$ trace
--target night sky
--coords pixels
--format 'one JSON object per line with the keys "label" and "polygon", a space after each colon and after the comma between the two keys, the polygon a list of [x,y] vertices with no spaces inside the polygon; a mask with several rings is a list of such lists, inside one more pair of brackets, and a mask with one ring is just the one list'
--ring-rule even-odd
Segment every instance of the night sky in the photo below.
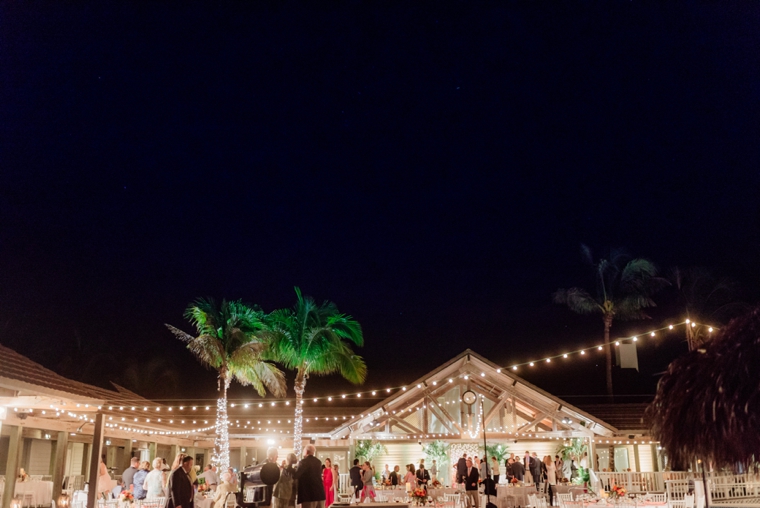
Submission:
{"label": "night sky", "polygon": [[[559,287],[592,285],[579,248],[587,243],[598,256],[611,247],[624,247],[662,267],[702,265],[740,282],[745,302],[760,300],[758,197],[760,170],[760,10],[754,2],[642,2],[638,1],[508,2],[40,2],[4,2],[0,19],[0,342],[67,376],[106,387],[111,379],[148,396],[210,396],[215,381],[162,325],[167,322],[191,330],[181,314],[188,303],[199,296],[245,300],[269,310],[294,304],[296,284],[318,300],[329,299],[364,325],[370,388],[409,382],[468,347],[505,365],[600,342],[601,318],[577,316],[551,302],[550,294]],[[602,357],[534,371],[526,378],[560,396],[604,393]],[[641,372],[615,370],[618,393],[653,393],[658,373],[686,349],[681,335],[640,347]],[[650,323],[616,323],[613,332],[624,336],[682,318],[664,293]],[[335,377],[309,381],[314,392],[328,393],[345,385]]]}

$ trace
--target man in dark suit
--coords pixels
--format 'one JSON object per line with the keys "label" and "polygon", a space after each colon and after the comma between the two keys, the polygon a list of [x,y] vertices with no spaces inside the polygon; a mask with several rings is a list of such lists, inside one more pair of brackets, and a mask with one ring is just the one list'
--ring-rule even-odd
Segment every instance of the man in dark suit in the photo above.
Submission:
{"label": "man in dark suit", "polygon": [[305,447],[305,456],[299,463],[296,471],[294,477],[298,482],[297,493],[297,503],[301,504],[303,508],[324,508],[326,496],[322,480],[322,462],[315,456],[316,448],[310,444]]}
{"label": "man in dark suit", "polygon": [[479,476],[478,468],[474,467],[471,459],[466,459],[466,468],[464,477],[465,491],[467,497],[469,501],[469,505],[475,508],[479,508],[479,494],[478,490]]}
{"label": "man in dark suit", "polygon": [[430,476],[428,471],[424,468],[424,464],[422,462],[419,469],[418,469],[415,474],[418,486],[423,488],[427,491],[427,486],[430,480]]}
{"label": "man in dark suit", "polygon": [[457,473],[456,476],[456,483],[463,483],[467,470],[467,457],[466,453],[458,460],[456,468]]}
{"label": "man in dark suit", "polygon": [[525,468],[521,463],[519,457],[515,457],[514,461],[512,464],[512,472],[515,478],[519,481],[524,481]]}
{"label": "man in dark suit", "polygon": [[354,487],[354,494],[357,500],[363,487],[362,478],[361,479],[362,473],[361,469],[359,466],[359,459],[354,459],[353,463],[353,467],[349,470],[351,486]]}
{"label": "man in dark suit", "polygon": [[182,461],[181,466],[174,471],[169,478],[168,487],[169,496],[167,508],[194,508],[194,495],[193,486],[189,475],[193,465],[193,458],[189,456],[185,456]]}
{"label": "man in dark suit", "polygon": [[542,483],[541,474],[541,462],[538,458],[536,452],[533,452],[531,457],[530,466],[531,475],[536,486],[537,491],[539,488],[539,483]]}
{"label": "man in dark suit", "polygon": [[399,467],[398,465],[394,466],[394,468],[392,472],[391,470],[390,476],[391,486],[397,486],[399,483]]}

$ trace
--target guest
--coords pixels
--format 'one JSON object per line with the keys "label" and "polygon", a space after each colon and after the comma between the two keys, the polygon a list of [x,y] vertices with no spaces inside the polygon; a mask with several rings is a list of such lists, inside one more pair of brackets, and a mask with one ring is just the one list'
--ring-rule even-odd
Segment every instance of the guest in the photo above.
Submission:
{"label": "guest", "polygon": [[167,508],[194,508],[194,496],[193,483],[190,477],[190,472],[193,467],[193,458],[189,456],[185,456],[181,461],[181,466],[174,470],[170,476],[168,488],[168,499]]}
{"label": "guest", "polygon": [[182,460],[187,456],[183,453],[178,453],[175,457],[175,458],[171,466],[171,472],[173,472],[182,465]]}
{"label": "guest", "polygon": [[204,483],[208,486],[209,490],[216,490],[218,482],[217,475],[212,465],[209,464],[205,466],[204,472],[199,476],[204,478]]}
{"label": "guest", "polygon": [[333,504],[334,500],[334,479],[332,467],[332,463],[330,458],[326,458],[324,462],[324,468],[322,472],[323,487],[325,492],[325,508],[329,508],[329,506]]}
{"label": "guest", "polygon": [[142,500],[146,498],[147,493],[144,487],[144,483],[147,476],[151,468],[151,464],[147,461],[144,461],[139,463],[138,471],[134,474],[133,479],[133,492],[135,499]]}
{"label": "guest", "polygon": [[354,488],[354,496],[358,499],[361,490],[363,486],[361,477],[362,473],[361,469],[359,466],[359,459],[354,459],[353,463],[353,467],[349,470],[351,486]]}
{"label": "guest", "polygon": [[564,478],[564,474],[563,470],[564,468],[564,464],[559,455],[555,455],[555,459],[554,461],[556,472],[556,476],[558,481],[562,478]]}
{"label": "guest", "polygon": [[540,476],[541,480],[540,481],[541,483],[545,483],[547,478],[547,474],[546,459],[549,458],[550,463],[551,461],[550,457],[546,456],[544,456],[541,461],[540,464]]}
{"label": "guest", "polygon": [[496,457],[492,455],[491,462],[491,472],[493,476],[494,484],[498,485],[500,477],[500,470],[499,463]]}
{"label": "guest", "polygon": [[467,470],[467,454],[465,453],[458,461],[456,466],[457,472],[456,483],[464,483],[463,477],[465,477]]}
{"label": "guest", "polygon": [[162,497],[166,481],[165,474],[162,469],[165,463],[165,459],[157,458],[153,460],[153,470],[147,474],[143,482],[143,488],[146,492],[146,498],[151,498]]}
{"label": "guest", "polygon": [[553,501],[554,491],[554,487],[557,482],[556,467],[550,456],[547,455],[544,459],[544,462],[546,470],[546,482],[548,485],[548,493],[550,502],[550,506]]}
{"label": "guest", "polygon": [[280,465],[280,470],[284,469],[286,466],[286,461],[284,458]]}
{"label": "guest", "polygon": [[430,471],[431,478],[434,480],[437,478],[438,470],[436,459],[433,459]]}
{"label": "guest", "polygon": [[413,490],[416,484],[416,480],[415,471],[413,464],[408,464],[406,467],[407,471],[404,478],[404,481],[407,491]]}
{"label": "guest", "polygon": [[427,490],[427,486],[430,480],[430,476],[428,472],[424,467],[424,463],[421,463],[419,469],[415,472],[416,482],[417,486],[421,487]]}
{"label": "guest", "polygon": [[479,508],[479,493],[478,491],[479,475],[477,468],[473,466],[473,461],[467,458],[466,465],[467,468],[464,476],[465,490],[469,505],[475,508]]}
{"label": "guest", "polygon": [[138,470],[139,463],[139,459],[136,457],[132,457],[130,460],[130,466],[123,471],[122,476],[122,485],[125,490],[132,490],[134,483],[133,478],[135,474]]}
{"label": "guest", "polygon": [[238,492],[239,489],[238,484],[238,477],[233,467],[229,467],[228,470],[231,476],[229,482],[234,489],[233,493],[234,492]]}
{"label": "guest", "polygon": [[391,479],[390,478],[390,474],[391,474],[388,463],[387,465],[386,463],[384,471],[382,473],[382,477],[383,481]]}
{"label": "guest", "polygon": [[116,485],[116,481],[111,478],[109,474],[105,463],[107,455],[103,454],[100,461],[99,466],[98,479],[97,484],[98,494],[109,494]]}
{"label": "guest", "polygon": [[474,467],[479,468],[481,462],[477,455],[476,454],[473,458],[473,465]]}
{"label": "guest", "polygon": [[297,502],[303,506],[300,508],[323,508],[326,497],[321,476],[321,470],[322,462],[315,456],[316,450],[315,445],[309,444],[305,448],[304,453],[304,457],[299,463],[293,477],[297,482]]}
{"label": "guest", "polygon": [[538,486],[541,481],[541,463],[537,456],[537,452],[533,452],[531,455],[530,467],[530,471],[533,478],[533,482],[534,482],[536,486],[536,491],[540,487]]}
{"label": "guest", "polygon": [[578,469],[575,462],[576,458],[575,456],[571,456],[570,467],[570,477],[571,483],[577,476],[578,478],[578,473],[577,471]]}
{"label": "guest", "polygon": [[508,483],[509,484],[514,476],[513,468],[514,460],[513,458],[509,458],[505,461],[506,473],[506,483]]}
{"label": "guest", "polygon": [[271,508],[287,508],[295,506],[296,494],[296,482],[294,478],[295,472],[294,466],[297,462],[297,457],[293,452],[287,455],[285,466],[280,473],[280,477],[273,489],[272,503]]}
{"label": "guest", "polygon": [[514,461],[512,464],[512,471],[515,478],[520,482],[524,481],[525,473],[525,467],[521,463],[519,457],[515,457]]}
{"label": "guest", "polygon": [[234,475],[228,472],[226,472],[221,475],[221,484],[216,488],[213,499],[214,503],[214,508],[224,508],[228,497],[228,495],[233,495],[236,490],[230,481]]}
{"label": "guest", "polygon": [[375,472],[369,461],[366,461],[363,466],[362,479],[363,485],[363,489],[361,495],[360,502],[363,503],[366,497],[369,497],[372,502],[374,502],[376,496],[374,486],[373,484],[374,480],[374,476]]}
{"label": "guest", "polygon": [[480,481],[482,482],[489,478],[490,476],[486,458],[484,456],[484,459],[480,461],[477,467],[479,472]]}
{"label": "guest", "polygon": [[526,451],[522,462],[525,472],[525,482],[533,481],[532,475],[531,470],[532,472],[531,465],[531,459],[530,452]]}
{"label": "guest", "polygon": [[390,473],[388,476],[388,480],[390,481],[390,485],[395,488],[399,483],[399,466],[394,466],[394,468]]}

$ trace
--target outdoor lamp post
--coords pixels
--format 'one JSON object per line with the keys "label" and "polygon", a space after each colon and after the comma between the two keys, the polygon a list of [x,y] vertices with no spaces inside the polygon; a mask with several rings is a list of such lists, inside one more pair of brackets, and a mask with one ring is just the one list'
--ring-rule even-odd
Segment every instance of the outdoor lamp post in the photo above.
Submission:
{"label": "outdoor lamp post", "polygon": [[70,499],[67,493],[63,492],[59,497],[56,504],[58,508],[69,508],[70,506]]}

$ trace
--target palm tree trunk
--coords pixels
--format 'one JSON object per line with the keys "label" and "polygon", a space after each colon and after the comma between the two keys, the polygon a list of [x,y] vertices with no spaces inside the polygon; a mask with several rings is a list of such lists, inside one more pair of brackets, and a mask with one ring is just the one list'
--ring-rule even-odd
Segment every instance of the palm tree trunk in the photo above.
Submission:
{"label": "palm tree trunk", "polygon": [[612,369],[612,361],[610,341],[610,331],[613,319],[612,314],[605,314],[604,319],[604,343],[606,366],[606,384],[607,396],[610,402],[614,401],[613,394]]}
{"label": "palm tree trunk", "polygon": [[217,402],[216,436],[215,439],[215,454],[214,461],[218,466],[220,471],[226,471],[229,467],[229,440],[228,427],[229,423],[227,409],[227,391],[229,384],[228,379],[222,379],[220,384],[221,396]]}
{"label": "palm tree trunk", "polygon": [[299,369],[294,384],[294,390],[296,395],[295,408],[294,428],[293,435],[293,446],[295,455],[300,459],[302,455],[303,414],[303,396],[305,389],[306,379],[301,369]]}

